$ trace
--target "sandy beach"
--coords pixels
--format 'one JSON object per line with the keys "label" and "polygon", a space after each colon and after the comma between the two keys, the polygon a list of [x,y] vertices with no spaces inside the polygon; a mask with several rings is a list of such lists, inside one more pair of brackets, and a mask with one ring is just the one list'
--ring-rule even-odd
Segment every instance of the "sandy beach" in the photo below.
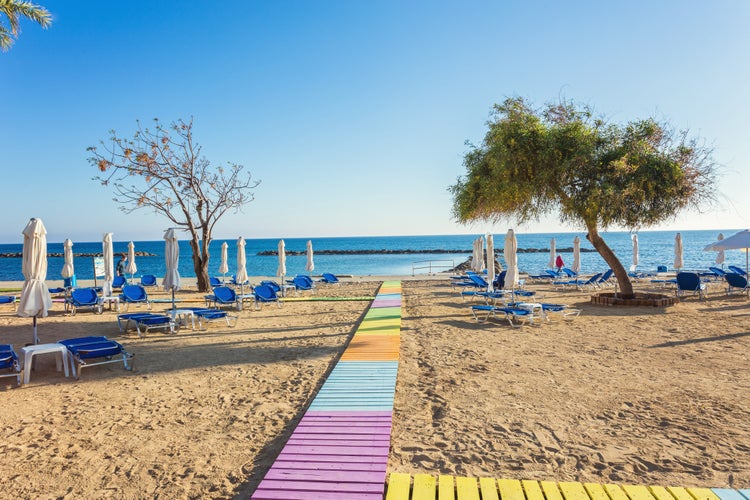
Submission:
{"label": "sandy beach", "polygon": [[[490,477],[740,488],[750,488],[750,414],[746,402],[750,381],[746,369],[750,347],[750,303],[744,295],[725,296],[721,283],[713,286],[707,301],[690,298],[669,309],[590,306],[587,292],[555,291],[545,285],[528,285],[550,301],[582,308],[577,319],[514,329],[501,322],[477,324],[471,316],[469,306],[445,280],[404,278],[401,355],[388,471]],[[0,379],[2,431],[0,477],[5,478],[4,496],[23,498],[247,498],[261,480],[336,361],[369,305],[369,301],[292,301],[241,312],[236,328],[215,322],[205,331],[181,330],[175,335],[151,331],[144,337],[118,331],[115,312],[64,314],[60,303],[38,325],[42,343],[91,334],[113,337],[135,355],[134,372],[113,364],[85,369],[80,381],[57,373],[52,355],[39,357],[29,385],[16,389],[9,378]],[[0,306],[3,341],[19,349],[31,341],[31,319],[17,317],[10,306]],[[374,295],[381,281],[354,278],[339,286],[320,287],[314,297],[358,297]],[[185,303],[200,303],[200,293],[181,290],[177,296]],[[157,298],[167,298],[166,292],[151,292]]]}

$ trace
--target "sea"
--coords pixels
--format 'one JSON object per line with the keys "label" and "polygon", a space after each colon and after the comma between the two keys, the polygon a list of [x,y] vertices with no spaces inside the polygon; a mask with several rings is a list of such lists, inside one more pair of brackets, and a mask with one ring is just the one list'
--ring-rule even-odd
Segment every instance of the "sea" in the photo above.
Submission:
{"label": "sea", "polygon": [[[370,254],[314,254],[314,275],[327,272],[339,275],[372,276],[415,275],[445,272],[470,258],[473,241],[481,234],[459,235],[334,237],[311,238],[314,251],[384,251]],[[516,233],[519,248],[518,263],[520,271],[536,274],[548,268],[550,241],[554,237],[558,251],[567,266],[573,265],[572,247],[575,235],[581,238],[581,273],[603,272],[608,267],[598,253],[594,252],[584,233]],[[656,271],[661,265],[673,271],[676,231],[638,231],[638,271]],[[703,270],[715,265],[716,253],[703,251],[704,247],[717,240],[719,232],[728,238],[738,230],[702,230],[698,231],[682,231],[684,270]],[[265,251],[276,251],[279,239],[245,239],[248,276],[276,276],[279,258],[274,255],[257,255]],[[160,278],[165,275],[164,241],[134,241],[135,252],[145,252],[154,256],[136,256],[136,276],[152,274]],[[600,233],[627,269],[631,267],[633,256],[632,233],[621,231]],[[220,277],[221,245],[225,240],[228,244],[228,278],[236,271],[236,240],[217,239],[210,243],[209,275]],[[304,255],[289,255],[286,260],[287,276],[305,272],[307,238],[285,238],[286,251],[300,251]],[[0,257],[0,281],[23,281],[20,257]],[[189,241],[180,241],[179,273],[184,277],[195,277]],[[74,259],[76,279],[94,279],[94,257],[76,255]],[[73,254],[102,253],[102,241],[89,242],[73,242]],[[61,279],[63,257],[48,257],[47,280]],[[727,251],[724,265],[745,266],[745,253],[739,250]],[[21,253],[23,245],[19,244],[0,244],[0,254]],[[113,242],[114,255],[127,253],[128,241]],[[48,242],[48,253],[63,253],[63,242]],[[496,249],[504,248],[505,233],[493,235]],[[427,250],[435,253],[397,253],[405,250]],[[503,256],[499,253],[498,260],[506,267]]]}

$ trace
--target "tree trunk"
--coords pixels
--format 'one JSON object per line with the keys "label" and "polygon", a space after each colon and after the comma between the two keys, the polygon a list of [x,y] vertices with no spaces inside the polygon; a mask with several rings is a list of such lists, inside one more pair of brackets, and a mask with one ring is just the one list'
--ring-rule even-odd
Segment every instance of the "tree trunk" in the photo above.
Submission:
{"label": "tree trunk", "polygon": [[618,283],[620,290],[620,296],[624,298],[634,298],[633,287],[627,271],[614,253],[599,234],[596,226],[588,226],[588,231],[587,238],[613,271]]}
{"label": "tree trunk", "polygon": [[208,244],[204,239],[201,246],[196,234],[190,241],[194,270],[197,280],[198,292],[208,292],[211,290],[208,272],[209,255],[208,248]]}

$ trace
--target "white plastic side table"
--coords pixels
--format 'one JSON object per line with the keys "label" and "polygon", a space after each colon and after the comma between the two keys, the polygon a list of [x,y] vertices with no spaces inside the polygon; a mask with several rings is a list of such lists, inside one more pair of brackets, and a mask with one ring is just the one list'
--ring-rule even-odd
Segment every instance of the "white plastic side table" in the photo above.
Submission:
{"label": "white plastic side table", "polygon": [[27,346],[21,349],[21,353],[23,357],[24,384],[29,384],[33,360],[34,356],[39,354],[56,353],[56,363],[58,372],[64,368],[65,377],[69,377],[69,373],[67,361],[67,349],[64,345],[57,343],[49,344],[38,344]]}

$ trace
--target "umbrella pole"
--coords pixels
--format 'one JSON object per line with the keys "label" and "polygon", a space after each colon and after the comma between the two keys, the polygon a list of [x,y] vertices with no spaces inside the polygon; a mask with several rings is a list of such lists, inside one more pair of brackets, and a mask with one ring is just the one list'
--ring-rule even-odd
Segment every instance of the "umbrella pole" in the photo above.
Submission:
{"label": "umbrella pole", "polygon": [[37,318],[36,314],[33,318],[33,340],[34,344],[39,344],[39,342],[37,330]]}
{"label": "umbrella pole", "polygon": [[173,312],[176,309],[175,304],[175,290],[174,286],[172,287],[171,288],[172,307]]}

